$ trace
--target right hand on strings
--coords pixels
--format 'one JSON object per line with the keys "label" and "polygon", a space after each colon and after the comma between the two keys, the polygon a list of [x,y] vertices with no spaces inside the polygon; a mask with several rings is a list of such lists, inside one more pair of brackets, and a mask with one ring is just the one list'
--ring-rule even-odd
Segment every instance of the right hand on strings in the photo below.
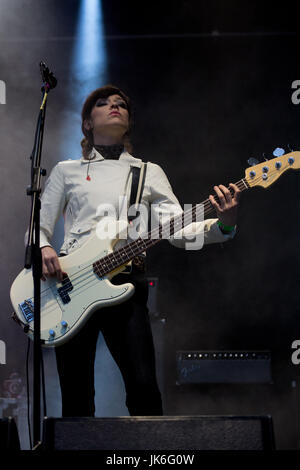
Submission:
{"label": "right hand on strings", "polygon": [[56,277],[60,282],[68,273],[63,272],[60,265],[58,257],[56,252],[51,246],[46,246],[41,248],[42,260],[42,275],[41,280],[46,281],[47,278],[52,277]]}

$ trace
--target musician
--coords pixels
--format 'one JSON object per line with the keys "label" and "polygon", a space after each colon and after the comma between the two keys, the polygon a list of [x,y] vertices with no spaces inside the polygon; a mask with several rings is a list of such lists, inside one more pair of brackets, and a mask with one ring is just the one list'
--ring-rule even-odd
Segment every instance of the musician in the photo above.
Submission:
{"label": "musician", "polygon": [[[99,209],[102,204],[109,204],[119,212],[119,196],[130,192],[129,173],[131,165],[141,166],[141,159],[131,156],[130,132],[132,121],[131,103],[125,93],[115,86],[107,85],[94,91],[87,97],[82,110],[82,155],[81,159],[61,161],[54,167],[46,183],[42,198],[41,219],[41,246],[43,265],[43,280],[54,275],[61,281],[64,274],[61,269],[58,255],[51,245],[54,226],[62,212],[64,216],[65,230],[64,242],[60,250],[60,256],[68,254],[82,246],[105,216]],[[131,282],[135,285],[135,293],[129,300],[117,306],[110,306],[93,313],[80,331],[68,341],[55,349],[62,396],[62,416],[94,416],[94,364],[98,334],[101,329],[107,345],[122,374],[126,391],[126,404],[130,415],[163,415],[161,397],[156,378],[153,342],[147,307],[148,287],[145,270],[145,256],[138,256],[132,265],[131,272],[117,274],[112,282],[116,284]],[[190,230],[204,234],[204,243],[224,242],[234,237],[240,191],[236,185],[231,184],[232,193],[224,186],[214,186],[216,196],[210,195],[209,199],[219,218],[191,223],[180,239],[171,236],[170,242],[177,247],[185,247]],[[168,212],[172,214],[182,210],[162,167],[148,161],[141,202],[148,208],[154,204],[165,216]]]}

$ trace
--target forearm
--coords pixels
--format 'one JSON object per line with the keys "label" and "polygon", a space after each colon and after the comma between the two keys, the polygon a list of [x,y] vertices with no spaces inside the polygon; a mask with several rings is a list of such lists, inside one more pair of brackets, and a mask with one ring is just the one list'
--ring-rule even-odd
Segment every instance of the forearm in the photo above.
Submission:
{"label": "forearm", "polygon": [[236,232],[236,228],[227,234],[222,233],[221,229],[218,225],[218,219],[207,219],[200,222],[193,222],[183,229],[179,231],[172,238],[171,236],[169,240],[172,245],[178,248],[192,250],[196,250],[201,249],[203,245],[217,243],[222,243],[234,238]]}

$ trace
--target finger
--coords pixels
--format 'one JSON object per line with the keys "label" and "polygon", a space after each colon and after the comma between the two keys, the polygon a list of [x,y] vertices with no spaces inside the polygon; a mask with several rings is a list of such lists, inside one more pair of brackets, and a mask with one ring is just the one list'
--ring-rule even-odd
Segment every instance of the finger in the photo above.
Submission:
{"label": "finger", "polygon": [[43,265],[43,270],[42,268],[43,275],[47,278],[56,276],[56,270],[54,265],[53,264],[53,258],[44,258]]}
{"label": "finger", "polygon": [[54,266],[57,278],[61,281],[66,277],[69,275],[64,271],[62,270],[58,257],[56,257],[53,261]]}
{"label": "finger", "polygon": [[226,200],[223,193],[219,187],[218,186],[214,186],[214,189],[219,200],[219,205],[222,210],[224,208],[226,204]]}
{"label": "finger", "polygon": [[212,194],[211,196],[210,194],[209,199],[212,205],[218,213],[219,211],[220,213],[221,209],[219,205]]}
{"label": "finger", "polygon": [[52,277],[56,275],[56,271],[55,266],[53,262],[53,259],[49,259],[51,260],[46,261],[47,271],[48,269],[48,275]]}
{"label": "finger", "polygon": [[241,193],[241,191],[236,184],[230,183],[229,185],[234,191],[234,198],[237,202],[239,200]]}
{"label": "finger", "polygon": [[44,279],[42,280],[46,280],[46,278],[50,276],[50,273],[49,272],[46,264],[45,261],[43,261],[42,266],[42,271],[43,277]]}
{"label": "finger", "polygon": [[226,202],[231,203],[232,199],[231,193],[229,189],[223,185],[219,185],[219,187],[223,193],[225,198]]}
{"label": "finger", "polygon": [[63,278],[64,277],[63,274],[58,258],[59,257],[55,257],[52,261],[55,271],[57,278],[61,281]]}

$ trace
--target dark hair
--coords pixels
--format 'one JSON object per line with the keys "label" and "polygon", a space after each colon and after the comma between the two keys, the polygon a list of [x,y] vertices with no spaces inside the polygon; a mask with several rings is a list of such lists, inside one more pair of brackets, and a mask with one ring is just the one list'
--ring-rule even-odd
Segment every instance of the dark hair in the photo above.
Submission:
{"label": "dark hair", "polygon": [[81,140],[82,153],[85,159],[89,154],[93,147],[93,135],[92,130],[85,129],[84,125],[84,121],[90,118],[90,115],[94,106],[96,102],[99,98],[107,98],[112,95],[116,94],[123,98],[126,104],[129,115],[129,126],[127,131],[124,136],[124,146],[127,151],[130,152],[132,151],[132,147],[129,136],[130,131],[132,123],[132,116],[131,105],[129,97],[121,90],[117,87],[113,85],[108,84],[91,92],[85,101],[82,110],[81,114],[82,120],[82,131],[85,137]]}

